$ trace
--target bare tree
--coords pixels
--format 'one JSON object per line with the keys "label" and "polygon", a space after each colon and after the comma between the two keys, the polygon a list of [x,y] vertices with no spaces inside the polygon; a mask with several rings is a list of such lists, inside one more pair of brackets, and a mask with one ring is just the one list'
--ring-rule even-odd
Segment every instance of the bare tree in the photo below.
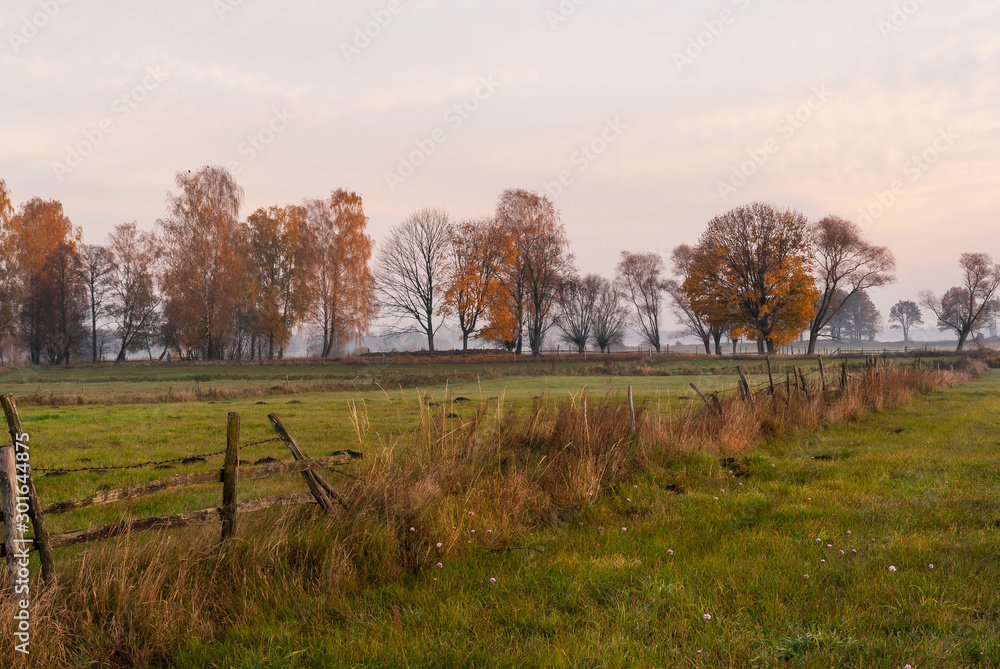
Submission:
{"label": "bare tree", "polygon": [[110,298],[109,313],[114,323],[115,333],[119,341],[119,349],[115,362],[124,362],[127,358],[127,352],[148,349],[160,327],[158,308],[161,301],[154,288],[154,271],[158,254],[157,243],[153,234],[138,230],[135,222],[117,225],[109,237],[108,258],[110,265],[108,280]]}
{"label": "bare tree", "polygon": [[922,314],[918,306],[915,302],[907,300],[901,300],[891,307],[889,314],[890,329],[901,329],[904,336],[904,342],[909,342],[909,333],[912,327],[923,324]]}
{"label": "bare tree", "polygon": [[592,323],[592,340],[601,352],[609,351],[611,346],[621,344],[624,340],[628,325],[630,311],[622,302],[621,294],[614,282],[603,277],[597,277],[596,296],[594,301]]}
{"label": "bare tree", "polygon": [[[860,230],[855,223],[833,216],[828,216],[811,226],[811,239],[814,251],[814,266],[821,293],[816,303],[816,309],[809,326],[808,354],[814,354],[819,335],[841,307],[854,295],[895,281],[895,260],[889,248],[872,245],[862,239]],[[838,290],[842,290],[846,296],[839,304],[833,297]]]}
{"label": "bare tree", "polygon": [[579,353],[583,353],[591,336],[592,329],[594,324],[594,310],[601,286],[601,277],[592,273],[582,279],[569,281],[564,289],[556,322],[562,333],[562,340],[576,347]]}
{"label": "bare tree", "polygon": [[987,253],[962,253],[959,263],[963,273],[963,281],[961,286],[951,288],[939,300],[931,291],[921,291],[920,296],[921,304],[932,311],[937,318],[939,329],[956,331],[959,340],[957,350],[962,350],[970,333],[979,327],[983,319],[993,307],[993,300],[1000,285],[1000,265]]}
{"label": "bare tree", "polygon": [[395,319],[389,330],[396,333],[417,332],[426,335],[429,351],[435,351],[434,336],[443,324],[443,320],[435,321],[444,297],[449,275],[449,228],[447,212],[439,209],[423,209],[413,214],[401,224],[390,231],[388,238],[377,254],[375,278],[384,312]]}
{"label": "bare tree", "polygon": [[882,316],[866,291],[857,292],[849,294],[842,290],[838,290],[833,297],[833,302],[836,306],[836,311],[833,317],[829,319],[825,331],[829,333],[831,339],[840,341],[846,338],[851,341],[874,340],[878,333],[882,331]]}
{"label": "bare tree", "polygon": [[635,325],[639,333],[647,343],[654,347],[657,352],[661,350],[660,327],[660,318],[663,300],[663,293],[668,286],[664,278],[664,262],[658,254],[652,253],[639,254],[623,251],[617,267],[617,281],[623,294],[635,308]]}
{"label": "bare tree", "polygon": [[92,362],[96,363],[99,359],[99,345],[100,333],[98,325],[98,321],[108,315],[107,297],[110,290],[108,279],[112,269],[109,251],[105,246],[87,244],[81,247],[80,254],[82,265],[82,278],[86,288],[88,299],[91,324],[91,336]]}

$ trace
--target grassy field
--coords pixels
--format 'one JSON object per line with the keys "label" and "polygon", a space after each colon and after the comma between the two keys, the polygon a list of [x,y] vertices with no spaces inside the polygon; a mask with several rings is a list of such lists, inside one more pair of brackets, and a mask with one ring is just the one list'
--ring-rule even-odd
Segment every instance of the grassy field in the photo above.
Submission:
{"label": "grassy field", "polygon": [[[262,604],[216,614],[228,624],[170,632],[188,641],[143,656],[141,615],[156,616],[157,606],[136,601],[115,604],[128,624],[114,618],[89,622],[93,630],[60,655],[66,666],[284,667],[375,666],[1000,666],[999,594],[993,584],[1000,564],[1000,470],[997,456],[1000,373],[992,370],[979,379],[849,423],[778,432],[757,448],[724,460],[712,445],[643,461],[643,466],[539,522],[513,523],[486,497],[458,494],[449,508],[409,519],[389,518],[364,526],[364,555],[346,558],[327,536],[357,536],[308,510],[262,517],[243,528],[252,537],[231,551],[271,574]],[[121,400],[125,395],[149,393],[149,384],[181,383],[192,374],[211,374],[207,383],[232,383],[238,376],[267,389],[292,368],[173,368],[167,381],[151,369],[42,371],[49,385],[106,384],[107,405],[23,406],[21,416],[32,437],[34,467],[45,469],[127,464],[223,449],[226,412],[242,413],[244,442],[271,437],[265,415],[276,411],[311,456],[347,447],[365,451],[366,461],[346,468],[349,474],[372,477],[376,463],[417,457],[424,434],[447,435],[487,414],[530,417],[542,405],[581,402],[585,389],[593,403],[618,401],[631,384],[644,411],[662,421],[701,408],[688,383],[695,382],[704,392],[735,387],[730,364],[703,359],[694,363],[671,360],[602,373],[590,363],[498,379],[481,365],[381,371],[386,382],[352,390],[310,391],[304,378],[286,394],[142,405]],[[216,526],[59,550],[56,557],[65,586],[94,601],[75,606],[100,611],[108,594],[86,580],[86,563],[115,563],[123,550],[139,553],[152,542],[164,543],[164,553],[122,561],[135,574],[170,571],[172,561],[203,565],[218,560]],[[54,532],[115,520],[124,510],[144,516],[218,505],[218,488],[205,486],[49,520]],[[38,477],[43,503],[80,496],[104,488],[220,465],[218,455],[204,463],[157,469]],[[422,550],[420,563],[387,568],[377,550],[398,551],[395,525],[414,523],[412,542]],[[242,499],[305,488],[295,476],[241,487]],[[288,459],[273,443],[248,449],[247,460],[268,456]],[[347,379],[357,371],[348,367],[311,369],[317,375]],[[35,646],[45,645],[45,626],[35,631]],[[256,583],[243,583],[250,598]]]}
{"label": "grassy field", "polygon": [[745,457],[737,479],[713,457],[693,455],[679,463],[685,483],[684,495],[663,488],[667,472],[652,472],[609,492],[566,522],[523,538],[525,551],[490,552],[486,547],[391,583],[349,588],[335,596],[290,603],[271,618],[211,644],[194,643],[175,661],[177,667],[464,666],[645,666],[956,667],[1000,665],[1000,593],[995,586],[1000,567],[1000,468],[997,447],[1000,436],[1000,373],[994,371],[975,382],[851,424],[782,440]]}

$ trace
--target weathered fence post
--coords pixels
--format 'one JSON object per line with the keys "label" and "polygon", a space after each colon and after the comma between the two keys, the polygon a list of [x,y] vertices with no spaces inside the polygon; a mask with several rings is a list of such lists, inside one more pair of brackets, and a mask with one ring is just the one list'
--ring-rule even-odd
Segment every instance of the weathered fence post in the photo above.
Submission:
{"label": "weathered fence post", "polygon": [[18,568],[18,553],[24,545],[23,535],[18,524],[14,522],[16,515],[16,491],[17,487],[15,454],[13,445],[3,444],[0,448],[0,501],[2,501],[2,516],[4,524],[4,542],[6,550],[6,554],[8,589],[12,598],[17,597],[15,592]]}
{"label": "weathered fence post", "polygon": [[842,363],[841,376],[841,389],[846,388],[848,383],[848,374],[847,370],[846,361]]}
{"label": "weathered fence post", "polygon": [[750,392],[750,388],[745,375],[743,371],[740,366],[736,367],[740,379],[739,386],[741,395],[743,399],[750,399],[751,395]]}
{"label": "weathered fence post", "polygon": [[797,368],[798,374],[801,381],[801,386],[803,391],[808,398],[809,392],[806,380],[801,368]]}
{"label": "weathered fence post", "polygon": [[223,500],[221,509],[222,529],[222,541],[235,537],[236,529],[238,498],[238,486],[241,416],[235,412],[230,412],[228,416],[227,435],[227,442],[223,478]]}
{"label": "weathered fence post", "polygon": [[[303,471],[302,476],[314,497],[326,513],[330,515],[334,515],[334,509],[331,497],[348,509],[347,501],[329,485],[316,471]],[[307,458],[294,439],[284,427],[276,413],[271,413],[268,417],[275,431],[280,439],[289,449],[296,460],[302,460]]]}
{"label": "weathered fence post", "polygon": [[774,380],[770,361],[769,354],[765,359],[769,382],[769,394],[773,396],[775,392]]}
{"label": "weathered fence post", "polygon": [[[8,515],[8,496],[10,500],[10,508],[17,511],[13,492],[19,492],[18,488],[27,487],[28,510],[27,515],[31,519],[34,532],[33,543],[38,550],[41,564],[43,581],[52,582],[55,578],[54,558],[49,535],[45,523],[41,505],[33,481],[30,465],[24,467],[23,486],[18,486],[15,446],[20,442],[24,443],[29,438],[24,434],[12,393],[0,397],[12,440],[11,445],[0,448],[0,494],[3,498],[3,510],[8,567],[12,564],[11,544],[8,539],[13,537],[8,528],[15,529],[18,538],[23,542],[23,534],[15,528],[14,515]],[[14,487],[9,496],[3,481],[8,480]],[[8,469],[8,454],[10,465]]]}
{"label": "weathered fence post", "polygon": [[631,434],[634,436],[637,430],[633,393],[633,388],[630,384],[628,387],[628,408],[630,424]]}
{"label": "weathered fence post", "polygon": [[817,356],[819,364],[819,370],[821,379],[822,387],[822,391],[825,393],[827,389],[824,366],[822,356]]}

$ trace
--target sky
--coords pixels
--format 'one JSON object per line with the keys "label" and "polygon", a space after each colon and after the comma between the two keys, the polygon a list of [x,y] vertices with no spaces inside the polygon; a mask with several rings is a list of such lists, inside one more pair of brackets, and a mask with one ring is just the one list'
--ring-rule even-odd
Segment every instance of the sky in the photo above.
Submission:
{"label": "sky", "polygon": [[981,250],[1000,258],[1000,0],[709,0],[337,0],[184,0],[158,1],[6,0],[0,7],[0,171],[17,203],[35,196],[60,200],[88,243],[103,243],[113,225],[131,220],[150,230],[161,216],[176,173],[211,164],[228,165],[245,191],[244,217],[262,206],[292,204],[343,188],[362,194],[376,243],[409,214],[423,207],[445,207],[454,219],[490,215],[502,190],[519,187],[550,195],[560,212],[580,271],[612,275],[621,251],[669,253],[679,243],[695,243],[710,218],[757,199],[800,210],[814,221],[832,213],[860,223],[868,240],[893,249],[899,282],[871,293],[885,318],[893,302],[958,284],[958,255]]}

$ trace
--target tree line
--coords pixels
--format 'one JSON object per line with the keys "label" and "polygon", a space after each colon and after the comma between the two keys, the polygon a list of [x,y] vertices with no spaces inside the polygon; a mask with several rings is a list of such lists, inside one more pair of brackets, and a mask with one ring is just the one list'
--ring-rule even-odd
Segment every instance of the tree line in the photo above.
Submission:
{"label": "tree line", "polygon": [[[668,265],[658,253],[622,251],[613,277],[578,273],[559,213],[549,197],[521,189],[504,190],[491,217],[452,221],[445,209],[419,209],[391,230],[378,248],[366,231],[368,221],[360,195],[341,189],[301,204],[260,208],[240,221],[244,192],[227,169],[209,165],[195,172],[178,172],[165,215],[149,233],[132,222],[116,225],[104,245],[86,244],[57,201],[32,198],[15,209],[5,183],[0,180],[0,362],[67,363],[74,357],[99,361],[108,351],[120,362],[131,353],[209,360],[282,358],[295,331],[311,333],[316,355],[330,358],[364,337],[378,322],[384,334],[419,333],[433,352],[436,336],[446,322],[458,327],[465,350],[473,340],[514,352],[538,354],[554,338],[583,352],[590,345],[604,352],[622,343],[630,330],[660,352],[663,314],[668,308],[687,334],[698,337],[708,353],[723,354],[723,342],[754,341],[760,352],[772,352],[804,336],[813,354],[820,339],[874,339],[882,320],[867,291],[896,281],[893,252],[866,241],[856,224],[833,215],[811,223],[802,213],[759,202],[732,209],[710,220],[697,243],[674,248]],[[961,254],[962,283],[939,296],[924,290],[917,303],[903,299],[891,308],[890,321],[908,340],[911,328],[923,323],[920,305],[932,312],[939,328],[956,332],[961,350],[972,333],[996,328],[1000,265],[986,253]]]}

